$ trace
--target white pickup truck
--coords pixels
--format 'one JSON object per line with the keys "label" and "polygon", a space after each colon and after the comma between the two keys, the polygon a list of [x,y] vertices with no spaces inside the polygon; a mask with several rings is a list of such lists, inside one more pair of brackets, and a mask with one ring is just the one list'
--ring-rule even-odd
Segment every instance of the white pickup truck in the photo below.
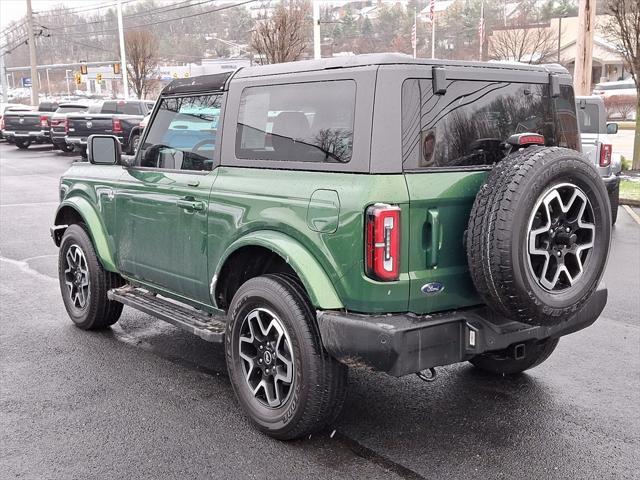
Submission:
{"label": "white pickup truck", "polygon": [[619,198],[619,174],[621,169],[619,157],[614,161],[612,151],[612,144],[609,136],[617,134],[618,128],[617,123],[607,123],[604,102],[600,96],[594,95],[592,96],[580,96],[576,97],[578,120],[581,136],[582,151],[597,167],[607,188],[612,212],[612,224],[616,223]]}

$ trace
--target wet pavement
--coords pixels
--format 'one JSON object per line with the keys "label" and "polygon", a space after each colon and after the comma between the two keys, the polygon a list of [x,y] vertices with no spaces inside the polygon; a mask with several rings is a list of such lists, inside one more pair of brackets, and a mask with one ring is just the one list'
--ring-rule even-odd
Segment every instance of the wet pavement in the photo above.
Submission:
{"label": "wet pavement", "polygon": [[482,374],[465,364],[439,369],[438,381],[428,384],[412,376],[396,379],[383,374],[351,369],[347,403],[333,430],[303,441],[281,443],[255,432],[241,415],[228,380],[222,351],[200,339],[127,307],[119,323],[107,332],[87,333],[72,326],[62,305],[57,279],[57,251],[47,232],[56,208],[58,178],[76,157],[37,147],[25,151],[0,143],[0,478],[314,478],[394,478],[419,479],[512,478],[638,478],[640,459],[640,227],[625,210],[620,210],[605,278],[611,295],[604,314],[592,327],[562,339],[556,352],[543,365],[517,378],[497,378]]}

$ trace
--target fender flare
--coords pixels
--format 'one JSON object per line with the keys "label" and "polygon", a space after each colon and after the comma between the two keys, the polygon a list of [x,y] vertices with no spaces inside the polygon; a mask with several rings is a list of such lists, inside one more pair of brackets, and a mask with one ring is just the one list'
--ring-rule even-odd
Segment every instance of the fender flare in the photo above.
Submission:
{"label": "fender flare", "polygon": [[218,263],[211,286],[211,295],[214,302],[216,284],[219,274],[227,260],[236,250],[248,246],[258,246],[266,248],[281,256],[292,268],[301,280],[312,304],[319,309],[330,309],[335,310],[344,308],[342,303],[327,274],[319,263],[303,245],[293,238],[285,234],[269,230],[261,230],[252,232],[234,241],[227,249]]}
{"label": "fender flare", "polygon": [[87,228],[89,236],[90,236],[98,257],[104,269],[116,273],[118,272],[112,253],[109,246],[104,228],[100,219],[94,208],[89,201],[82,197],[72,197],[66,199],[58,206],[55,219],[55,226],[60,225],[59,215],[62,209],[66,208],[70,208],[76,211],[82,218]]}

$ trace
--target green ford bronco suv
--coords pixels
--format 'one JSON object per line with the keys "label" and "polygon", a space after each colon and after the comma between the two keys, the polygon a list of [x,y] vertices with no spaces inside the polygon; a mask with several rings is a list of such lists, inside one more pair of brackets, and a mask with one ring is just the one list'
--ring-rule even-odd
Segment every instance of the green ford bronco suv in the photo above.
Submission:
{"label": "green ford bronco suv", "polygon": [[434,367],[467,361],[480,369],[502,375],[519,373],[543,362],[553,351],[560,337],[591,325],[603,310],[608,292],[600,282],[609,252],[611,216],[606,189],[594,166],[582,156],[571,79],[562,67],[418,60],[397,54],[380,54],[246,68],[230,73],[172,81],[160,95],[135,157],[122,156],[116,138],[98,134],[89,138],[89,163],[75,163],[60,180],[60,200],[51,235],[59,249],[59,275],[62,297],[70,317],[80,329],[101,329],[116,323],[125,304],[183,328],[208,341],[224,345],[230,380],[243,411],[259,429],[279,439],[293,439],[326,427],[334,421],[344,401],[348,365],[369,368],[399,376],[415,373],[427,381],[435,377]]}

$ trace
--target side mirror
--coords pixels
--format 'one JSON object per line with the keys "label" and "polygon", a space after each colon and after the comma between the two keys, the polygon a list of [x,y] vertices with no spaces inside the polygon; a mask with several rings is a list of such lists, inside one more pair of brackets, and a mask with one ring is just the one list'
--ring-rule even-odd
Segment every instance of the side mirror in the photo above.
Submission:
{"label": "side mirror", "polygon": [[611,135],[616,134],[617,134],[618,130],[618,124],[616,123],[608,123],[607,126],[607,134]]}
{"label": "side mirror", "polygon": [[87,154],[89,162],[93,164],[104,165],[112,165],[119,164],[122,156],[120,143],[116,136],[95,134],[90,136],[87,141]]}

